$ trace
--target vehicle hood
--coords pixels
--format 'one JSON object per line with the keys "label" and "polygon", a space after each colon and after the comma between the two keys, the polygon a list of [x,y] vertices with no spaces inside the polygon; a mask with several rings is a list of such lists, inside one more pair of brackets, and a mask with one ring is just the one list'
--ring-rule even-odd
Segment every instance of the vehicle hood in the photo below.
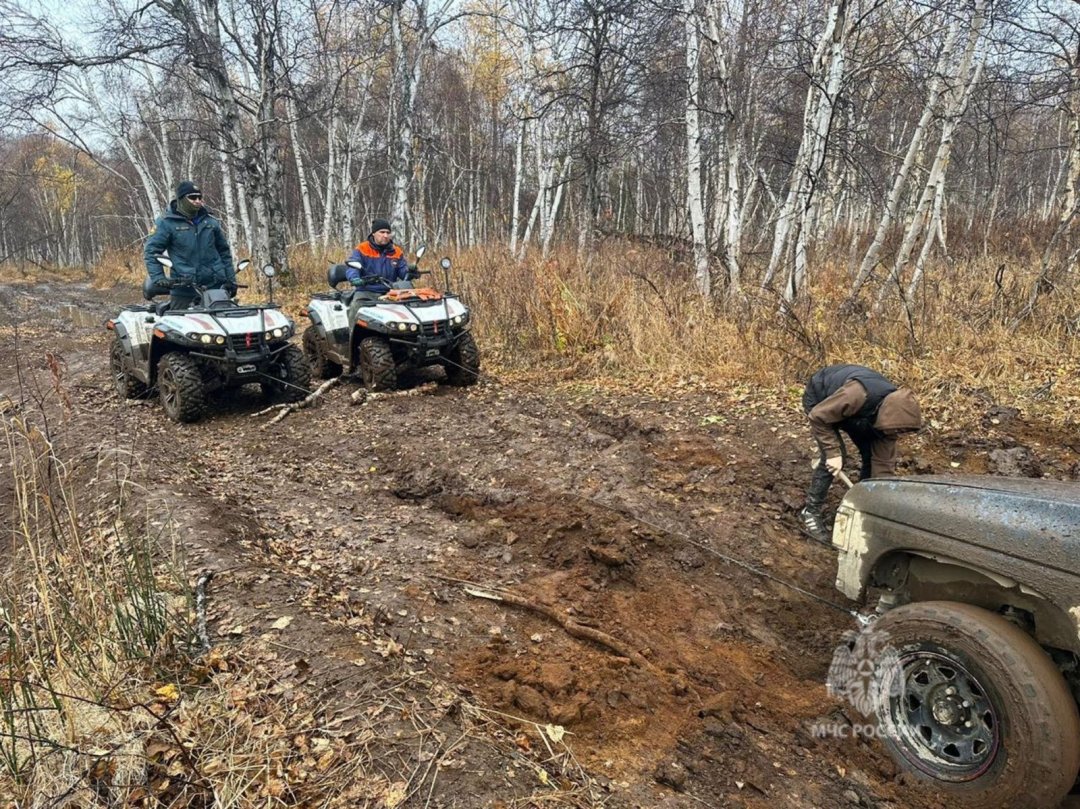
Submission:
{"label": "vehicle hood", "polygon": [[291,325],[291,320],[278,309],[263,309],[264,319],[260,317],[259,310],[254,308],[239,307],[235,309],[223,309],[212,314],[206,312],[178,313],[168,313],[158,321],[182,332],[196,331],[215,334],[241,334],[257,332]]}
{"label": "vehicle hood", "polygon": [[440,322],[466,313],[466,307],[456,298],[447,298],[438,302],[422,306],[387,303],[382,302],[367,306],[360,306],[357,315],[369,321],[419,323]]}
{"label": "vehicle hood", "polygon": [[867,480],[852,488],[845,497],[845,504],[861,512],[920,530],[950,538],[1080,576],[1080,484],[1033,479],[986,476],[921,476],[906,478],[883,478]]}

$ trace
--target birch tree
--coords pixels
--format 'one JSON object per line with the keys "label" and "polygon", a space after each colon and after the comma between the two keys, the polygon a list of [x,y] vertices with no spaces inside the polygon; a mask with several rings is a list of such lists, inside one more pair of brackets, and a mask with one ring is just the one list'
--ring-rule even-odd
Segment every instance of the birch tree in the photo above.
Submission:
{"label": "birch tree", "polygon": [[777,218],[770,260],[762,282],[762,288],[768,288],[782,265],[786,265],[786,278],[781,295],[784,303],[790,303],[803,286],[807,273],[807,237],[817,195],[827,179],[823,172],[827,146],[837,100],[843,80],[846,60],[846,44],[849,32],[848,10],[849,0],[832,0],[827,9],[824,27],[812,60],[803,123],[803,132],[798,153],[790,175],[787,195]]}
{"label": "birch tree", "polygon": [[986,19],[987,0],[975,0],[971,18],[967,23],[962,53],[949,55],[949,60],[955,62],[955,67],[950,72],[951,80],[943,95],[943,108],[941,114],[941,130],[936,151],[914,211],[907,225],[891,271],[885,282],[879,289],[874,309],[879,311],[889,290],[900,288],[906,269],[915,255],[915,248],[922,242],[904,298],[910,301],[921,280],[927,258],[935,240],[944,243],[942,213],[945,197],[946,174],[953,146],[956,128],[964,114],[974,88],[980,78],[985,59],[979,48]]}
{"label": "birch tree", "polygon": [[683,12],[685,17],[686,39],[687,109],[685,114],[686,146],[687,202],[692,237],[694,264],[694,280],[699,292],[707,298],[711,293],[711,280],[702,187],[702,132],[700,120],[701,97],[699,16],[695,0],[684,0]]}

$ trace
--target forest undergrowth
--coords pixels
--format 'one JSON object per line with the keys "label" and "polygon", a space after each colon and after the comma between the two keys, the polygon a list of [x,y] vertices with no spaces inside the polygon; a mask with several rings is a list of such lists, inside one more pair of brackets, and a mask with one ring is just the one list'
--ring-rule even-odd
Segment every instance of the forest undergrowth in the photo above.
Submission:
{"label": "forest undergrowth", "polygon": [[[928,268],[917,299],[909,302],[889,293],[876,311],[873,298],[848,299],[854,269],[845,257],[818,259],[806,294],[786,308],[777,293],[746,282],[742,294],[729,299],[705,300],[692,289],[688,256],[627,241],[604,241],[584,258],[570,246],[516,261],[498,247],[452,253],[451,285],[473,309],[473,325],[490,372],[555,384],[593,384],[641,389],[658,394],[691,386],[734,391],[750,399],[761,392],[796,409],[803,381],[820,366],[837,361],[866,364],[911,387],[963,426],[994,404],[1019,408],[1027,417],[1070,425],[1080,396],[1080,312],[1071,271],[1057,285],[1041,290],[1033,315],[1017,322],[1039,273],[1040,256],[1025,251],[1015,256],[1002,252],[939,260]],[[343,253],[317,255],[302,250],[294,252],[290,277],[276,284],[275,297],[301,322],[310,293],[326,289],[326,267]],[[142,282],[141,256],[111,256],[92,271],[95,285]],[[433,273],[422,282],[445,287],[437,249],[428,252],[420,267]],[[250,269],[243,299],[265,298],[265,283]]]}

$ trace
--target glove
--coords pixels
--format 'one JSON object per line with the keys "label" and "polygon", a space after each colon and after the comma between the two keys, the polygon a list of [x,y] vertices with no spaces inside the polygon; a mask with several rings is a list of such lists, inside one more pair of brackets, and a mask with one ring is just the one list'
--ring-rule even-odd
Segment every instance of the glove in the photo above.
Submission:
{"label": "glove", "polygon": [[349,280],[352,286],[358,288],[364,285],[363,284],[360,278],[356,277]]}
{"label": "glove", "polygon": [[843,466],[843,460],[842,456],[834,456],[826,459],[825,466],[832,476],[836,478],[842,470]]}
{"label": "glove", "polygon": [[420,278],[420,273],[417,264],[410,264],[407,269],[406,278],[409,280],[415,280]]}
{"label": "glove", "polygon": [[229,295],[231,297],[235,297],[238,291],[238,289],[235,283],[228,282],[222,285],[222,287]]}

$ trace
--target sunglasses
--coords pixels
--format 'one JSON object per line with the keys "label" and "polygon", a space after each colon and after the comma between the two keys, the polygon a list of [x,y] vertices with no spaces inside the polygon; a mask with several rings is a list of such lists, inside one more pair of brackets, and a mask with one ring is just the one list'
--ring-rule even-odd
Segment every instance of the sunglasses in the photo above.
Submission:
{"label": "sunglasses", "polygon": [[201,193],[195,193],[193,194],[186,195],[186,199],[193,201],[199,201],[203,198]]}

